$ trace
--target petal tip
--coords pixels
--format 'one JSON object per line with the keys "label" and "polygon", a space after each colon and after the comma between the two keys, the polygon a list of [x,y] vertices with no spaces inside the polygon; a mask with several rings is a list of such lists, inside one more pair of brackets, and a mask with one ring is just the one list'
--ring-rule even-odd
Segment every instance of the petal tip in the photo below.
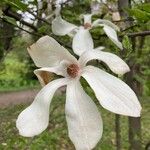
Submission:
{"label": "petal tip", "polygon": [[126,65],[123,69],[123,74],[128,73],[126,72],[130,72],[130,68]]}
{"label": "petal tip", "polygon": [[140,104],[140,103],[136,106],[136,110],[133,111],[132,115],[130,115],[128,116],[135,117],[141,117],[141,112],[142,114],[141,110],[142,112],[142,108]]}
{"label": "petal tip", "polygon": [[130,72],[130,67],[129,69],[128,65],[124,65],[126,66],[120,66],[122,67],[112,69],[112,71],[119,75],[120,76],[124,75],[125,73]]}
{"label": "petal tip", "polygon": [[117,41],[115,42],[117,43],[113,42],[121,49],[119,50],[123,50],[124,49],[122,44],[119,40]]}
{"label": "petal tip", "polygon": [[34,136],[29,134],[22,130],[19,130],[19,135],[25,137],[34,137]]}
{"label": "petal tip", "polygon": [[141,112],[139,112],[130,116],[133,117],[137,117],[135,118],[140,117],[141,117]]}
{"label": "petal tip", "polygon": [[[19,132],[19,136],[20,135],[24,137],[33,137],[42,133],[44,131],[40,129],[38,129],[38,127],[36,128],[37,127],[33,127],[28,124],[26,124],[26,126],[22,124],[24,122],[21,122],[22,120],[17,119],[16,124],[16,126]],[[37,128],[38,130],[36,130]]]}

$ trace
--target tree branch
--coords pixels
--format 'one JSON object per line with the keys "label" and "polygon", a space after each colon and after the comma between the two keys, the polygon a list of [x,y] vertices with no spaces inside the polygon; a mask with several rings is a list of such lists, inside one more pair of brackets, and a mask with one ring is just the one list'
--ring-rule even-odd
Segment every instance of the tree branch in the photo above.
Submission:
{"label": "tree branch", "polygon": [[28,33],[39,37],[42,36],[42,35],[29,31],[19,26],[12,24],[5,19],[0,17],[1,21],[2,19],[3,21],[8,23],[9,24],[13,25],[13,26],[18,28],[19,29]]}
{"label": "tree branch", "polygon": [[50,25],[52,24],[47,21],[47,20],[36,15],[32,12],[29,10],[27,11],[37,19],[42,21],[49,25]]}
{"label": "tree branch", "polygon": [[130,37],[131,37],[144,36],[142,37],[146,36],[149,36],[150,35],[150,31],[143,31],[141,32],[129,33],[126,34]]}
{"label": "tree branch", "polygon": [[17,21],[18,21],[27,26],[31,28],[35,31],[37,31],[37,29],[34,25],[27,22],[23,20],[21,15],[13,11],[12,11],[10,6],[8,6],[8,7],[2,10],[5,15],[13,18]]}
{"label": "tree branch", "polygon": [[[142,36],[140,37],[150,36],[150,31],[142,31],[140,32],[128,33],[118,36],[121,37],[122,37],[126,35],[129,37],[134,38],[132,37]],[[97,37],[99,38],[92,38],[95,40],[99,40],[101,36],[102,37],[106,37],[108,35],[104,34],[102,34]]]}

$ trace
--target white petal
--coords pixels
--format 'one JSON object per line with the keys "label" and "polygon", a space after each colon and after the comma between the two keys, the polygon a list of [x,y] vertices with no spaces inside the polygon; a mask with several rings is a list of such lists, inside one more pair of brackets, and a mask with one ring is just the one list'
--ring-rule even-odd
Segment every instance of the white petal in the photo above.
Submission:
{"label": "white petal", "polygon": [[117,45],[115,46],[117,46],[121,49],[123,49],[122,44],[118,39],[116,31],[112,28],[106,25],[104,25],[104,28],[103,28],[106,34],[112,41],[113,42]]}
{"label": "white petal", "polygon": [[140,116],[141,110],[141,106],[135,94],[131,89],[129,86],[119,79],[103,71],[102,70],[92,66],[87,66],[84,71],[83,75],[82,75],[87,81],[91,87],[94,91],[97,98],[102,106],[107,109],[115,113],[129,116],[138,117]]}
{"label": "white petal", "polygon": [[68,126],[69,136],[72,141],[74,144],[77,150],[90,150],[95,147],[95,146],[100,139],[102,135],[103,126],[102,125],[102,120],[99,112],[96,106],[89,96],[85,93],[81,85],[78,80],[74,81],[73,81],[67,85],[66,100],[66,104],[65,109],[67,122]]}
{"label": "white petal", "polygon": [[56,35],[58,35],[62,36],[68,34],[75,29],[79,28],[73,24],[70,23],[64,20],[63,20],[61,16],[57,16],[52,22],[52,32]]}
{"label": "white petal", "polygon": [[95,26],[103,26],[103,28],[107,36],[121,49],[123,49],[122,44],[118,39],[116,31],[120,31],[119,30],[118,26],[117,26],[108,20],[101,19],[97,19],[97,20],[93,22],[92,26],[94,27]]}
{"label": "white petal", "polygon": [[117,74],[122,75],[127,72],[130,71],[130,70],[127,64],[120,58],[116,55],[108,52],[101,51],[94,49],[95,50],[88,51],[83,53],[79,59],[79,64],[82,66],[80,67],[84,67],[88,61],[89,61],[93,59],[97,59],[102,61],[106,63],[113,72]]}
{"label": "white petal", "polygon": [[58,65],[64,60],[66,60],[72,62],[76,62],[76,59],[62,46],[55,40],[52,38],[48,36],[45,36],[41,38],[35,43],[28,48],[28,51],[36,66],[39,67],[52,67]]}
{"label": "white petal", "polygon": [[49,120],[49,107],[53,96],[55,92],[58,88],[67,84],[68,80],[64,78],[62,79],[55,80],[46,85],[37,95],[35,98],[35,99],[32,104],[23,111],[20,114],[16,122],[16,127],[18,128],[20,136],[21,135],[27,137],[32,137],[39,134],[45,130],[47,128]]}
{"label": "white petal", "polygon": [[58,66],[46,68],[42,68],[34,70],[34,72],[42,86],[45,86],[47,84],[53,79],[54,75],[55,74],[65,77],[69,76],[67,74],[67,64],[68,66],[67,62],[63,62]]}
{"label": "white petal", "polygon": [[83,15],[84,19],[84,24],[88,23],[91,24],[92,19],[91,21],[92,14],[85,14],[87,15]]}
{"label": "white petal", "polygon": [[111,21],[103,19],[99,19],[95,20],[92,24],[92,26],[100,26],[98,25],[102,26],[106,25],[112,28],[117,31],[120,31],[119,27],[111,22]]}
{"label": "white petal", "polygon": [[80,56],[84,51],[92,50],[94,47],[93,40],[91,36],[90,32],[82,27],[80,27],[80,28],[76,35],[74,36],[72,45],[73,49],[73,50],[76,54]]}
{"label": "white petal", "polygon": [[61,9],[61,5],[57,5],[57,6],[54,12],[56,16],[60,16]]}

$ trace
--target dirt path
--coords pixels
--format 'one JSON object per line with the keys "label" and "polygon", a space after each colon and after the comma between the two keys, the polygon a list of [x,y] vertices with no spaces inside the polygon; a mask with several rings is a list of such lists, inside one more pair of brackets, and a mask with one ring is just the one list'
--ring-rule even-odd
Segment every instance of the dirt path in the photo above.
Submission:
{"label": "dirt path", "polygon": [[35,89],[37,90],[28,90],[22,91],[12,92],[8,92],[0,93],[0,108],[2,108],[12,105],[10,106],[14,105],[19,104],[30,102],[31,102],[33,101],[35,96],[38,92],[40,90]]}
{"label": "dirt path", "polygon": [[[0,108],[5,108],[3,107],[11,106],[19,104],[23,104],[28,102],[32,102],[39,91],[41,89],[31,89],[33,90],[29,89],[31,90],[26,90],[14,92],[6,92],[0,93]],[[64,87],[60,88],[59,87],[59,91],[58,89],[55,94],[60,95],[63,93],[64,93],[65,89]]]}

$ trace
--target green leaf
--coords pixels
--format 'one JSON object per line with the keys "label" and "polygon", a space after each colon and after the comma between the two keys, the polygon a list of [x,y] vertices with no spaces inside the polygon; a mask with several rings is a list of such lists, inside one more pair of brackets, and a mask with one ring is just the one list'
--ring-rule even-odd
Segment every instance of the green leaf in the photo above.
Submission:
{"label": "green leaf", "polygon": [[124,48],[130,51],[132,51],[132,44],[130,40],[126,34],[123,38],[123,42],[122,40],[123,46]]}
{"label": "green leaf", "polygon": [[140,9],[135,8],[133,9],[128,9],[128,13],[132,16],[133,16],[139,21],[144,23],[149,21],[150,19],[150,13],[149,13],[145,11],[140,10]]}
{"label": "green leaf", "polygon": [[25,4],[19,0],[3,0],[8,4],[9,4],[14,7],[20,10],[25,11],[28,9],[28,5],[26,4]]}
{"label": "green leaf", "polygon": [[139,9],[147,12],[150,13],[150,3],[144,3],[140,5],[137,7]]}
{"label": "green leaf", "polygon": [[3,17],[4,19],[5,20],[11,24],[16,26],[17,24],[16,25],[16,20],[13,18],[6,16]]}

